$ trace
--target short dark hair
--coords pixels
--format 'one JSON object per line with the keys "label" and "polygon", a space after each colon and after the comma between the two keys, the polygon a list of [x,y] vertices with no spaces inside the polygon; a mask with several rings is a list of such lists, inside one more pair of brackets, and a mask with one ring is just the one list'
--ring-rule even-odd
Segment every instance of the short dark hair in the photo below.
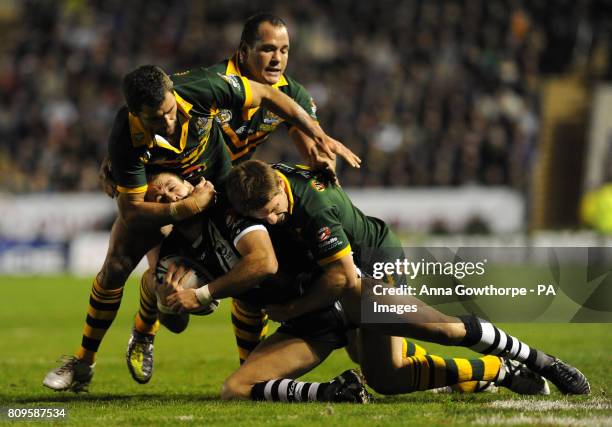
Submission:
{"label": "short dark hair", "polygon": [[270,165],[258,160],[249,160],[233,167],[226,180],[225,187],[228,199],[235,209],[240,213],[247,216],[251,213],[262,208],[277,194],[278,184],[278,176]]}
{"label": "short dark hair", "polygon": [[240,41],[240,45],[245,44],[252,48],[259,37],[258,29],[259,30],[260,23],[267,22],[274,26],[287,26],[283,19],[275,15],[268,13],[259,13],[249,17],[246,21],[243,29]]}
{"label": "short dark hair", "polygon": [[173,90],[173,84],[169,77],[160,67],[153,65],[144,65],[132,71],[125,76],[123,80],[123,92],[125,100],[129,110],[134,114],[139,114],[142,110],[143,105],[153,108],[157,108],[163,101],[167,92]]}

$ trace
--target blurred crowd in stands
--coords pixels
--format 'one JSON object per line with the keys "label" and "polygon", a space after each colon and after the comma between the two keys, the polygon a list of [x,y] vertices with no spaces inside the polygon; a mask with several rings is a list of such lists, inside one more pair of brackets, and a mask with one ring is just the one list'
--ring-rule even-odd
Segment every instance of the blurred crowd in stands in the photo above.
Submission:
{"label": "blurred crowd in stands", "polygon": [[[76,0],[4,0],[0,8],[0,191],[21,192],[70,191],[98,191],[98,167],[106,152],[106,142],[115,113],[122,103],[120,84],[123,74],[144,63],[156,63],[169,72],[215,63],[231,55],[237,46],[244,19],[257,11],[272,11],[287,20],[292,44],[287,73],[307,87],[317,103],[319,119],[328,133],[348,145],[363,158],[364,166],[358,171],[339,165],[339,175],[345,186],[419,186],[500,185],[525,190],[537,149],[538,125],[538,87],[544,76],[567,72],[584,62],[608,53],[611,9],[608,2],[572,0],[462,0],[351,1],[347,0],[254,1]],[[260,156],[266,160],[295,160],[295,150],[284,134],[265,144]]]}

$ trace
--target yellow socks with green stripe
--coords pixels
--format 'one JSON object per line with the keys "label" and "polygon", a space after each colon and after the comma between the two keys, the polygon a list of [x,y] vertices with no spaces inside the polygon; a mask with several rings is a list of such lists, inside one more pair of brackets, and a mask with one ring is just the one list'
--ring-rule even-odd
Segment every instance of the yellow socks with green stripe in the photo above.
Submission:
{"label": "yellow socks with green stripe", "polygon": [[268,317],[262,309],[250,306],[236,299],[232,299],[231,314],[231,318],[239,354],[240,364],[242,364],[259,343],[266,335],[268,330]]}
{"label": "yellow socks with green stripe", "polygon": [[103,337],[115,318],[121,302],[123,292],[123,288],[108,290],[102,288],[99,283],[97,276],[93,283],[89,301],[89,305],[87,313],[86,322],[83,333],[81,346],[75,356],[91,365],[95,360],[95,356],[98,350]]}
{"label": "yellow socks with green stripe", "polygon": [[[500,358],[488,356],[478,359],[447,359],[428,354],[426,349],[418,344],[404,339],[403,344],[403,355],[408,358],[407,365],[421,364],[421,369],[415,369],[415,376],[418,370],[420,377],[414,379],[411,386],[415,392],[414,386],[423,386],[427,389],[438,388],[451,385],[452,390],[464,393],[476,392],[483,388],[481,381],[494,382],[497,378],[501,365]],[[427,380],[427,384],[423,383],[430,373],[433,373],[433,378]],[[423,375],[424,360],[427,361],[425,369],[427,372]],[[456,378],[458,383],[452,383]],[[483,379],[472,378],[474,376]],[[465,378],[471,378],[471,380],[465,380]],[[436,371],[438,380],[436,382]]]}
{"label": "yellow socks with green stripe", "polygon": [[155,279],[150,269],[143,273],[140,283],[139,304],[139,310],[135,318],[134,329],[142,334],[155,335],[159,328],[157,301],[157,297],[154,290],[155,284]]}
{"label": "yellow socks with green stripe", "polygon": [[407,387],[406,392],[413,391],[422,391],[456,384],[469,381],[495,381],[499,374],[501,366],[501,358],[493,356],[486,356],[476,359],[452,358],[444,358],[434,355],[423,355],[419,356],[409,356],[404,363],[404,368],[411,370],[411,380]]}

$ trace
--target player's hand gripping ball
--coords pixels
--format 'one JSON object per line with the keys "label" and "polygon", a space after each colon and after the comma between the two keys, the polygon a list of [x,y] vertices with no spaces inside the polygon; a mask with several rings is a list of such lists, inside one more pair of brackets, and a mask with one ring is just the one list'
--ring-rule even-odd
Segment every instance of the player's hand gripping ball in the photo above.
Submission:
{"label": "player's hand gripping ball", "polygon": [[[167,274],[169,266],[173,263],[176,265],[182,265],[188,268],[181,285],[183,289],[196,289],[208,283],[212,279],[209,274],[196,264],[187,258],[176,255],[170,255],[159,260],[157,264],[155,273],[156,283],[157,307],[160,312],[167,314],[179,314],[164,304],[171,290],[165,288],[164,282]],[[189,311],[189,314],[200,315],[208,315],[214,312],[220,304],[219,300],[213,299],[209,304],[195,310]]]}

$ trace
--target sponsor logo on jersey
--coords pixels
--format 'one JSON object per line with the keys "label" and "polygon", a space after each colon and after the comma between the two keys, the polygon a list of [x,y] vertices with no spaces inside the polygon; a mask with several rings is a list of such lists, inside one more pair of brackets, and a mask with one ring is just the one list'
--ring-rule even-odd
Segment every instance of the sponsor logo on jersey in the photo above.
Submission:
{"label": "sponsor logo on jersey", "polygon": [[291,173],[295,171],[295,168],[292,167],[285,164],[279,163],[278,163],[274,165],[274,169],[276,169],[284,173]]}
{"label": "sponsor logo on jersey", "polygon": [[236,89],[240,91],[241,91],[241,86],[239,82],[239,77],[238,77],[234,75],[226,75],[219,73],[217,74]]}
{"label": "sponsor logo on jersey", "polygon": [[152,155],[150,151],[149,150],[145,150],[139,157],[139,160],[144,164],[148,164],[151,159]]}
{"label": "sponsor logo on jersey", "polygon": [[314,180],[312,180],[311,183],[311,185],[316,191],[321,192],[325,190],[326,189],[326,185],[318,181]]}
{"label": "sponsor logo on jersey", "polygon": [[230,110],[225,109],[220,111],[217,117],[218,117],[219,121],[223,124],[230,122],[232,118],[232,114],[231,110]]}
{"label": "sponsor logo on jersey", "polygon": [[329,251],[344,245],[344,242],[336,237],[333,237],[326,240],[318,243],[317,246],[319,250],[324,251]]}
{"label": "sponsor logo on jersey", "polygon": [[317,233],[317,237],[320,242],[327,240],[331,235],[331,231],[329,227],[325,226],[321,228],[320,228]]}

